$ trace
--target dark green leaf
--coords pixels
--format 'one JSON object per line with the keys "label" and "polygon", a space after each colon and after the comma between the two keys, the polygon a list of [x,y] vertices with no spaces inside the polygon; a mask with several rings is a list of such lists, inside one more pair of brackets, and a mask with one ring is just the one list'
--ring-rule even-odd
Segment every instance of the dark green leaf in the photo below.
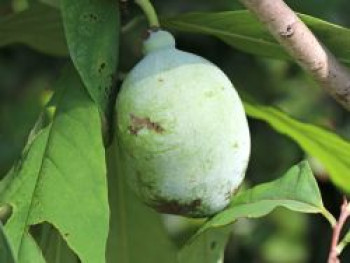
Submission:
{"label": "dark green leaf", "polygon": [[53,8],[44,4],[36,3],[32,3],[29,8],[22,12],[4,17],[0,18],[0,47],[16,43],[23,43],[39,51],[53,55],[66,56],[68,53],[64,35],[62,22],[59,11],[55,8]]}
{"label": "dark green leaf", "polygon": [[41,2],[56,8],[60,8],[60,0],[38,0],[41,1]]}
{"label": "dark green leaf", "polygon": [[4,231],[1,221],[0,223],[0,262],[9,263],[15,263],[16,262],[13,254],[11,246]]}
{"label": "dark green leaf", "polygon": [[0,183],[0,205],[9,203],[13,208],[12,215],[4,227],[13,246],[14,252],[20,263],[29,262],[44,262],[40,251],[28,231],[30,226],[44,222],[50,223],[57,229],[73,251],[79,256],[82,262],[104,262],[108,231],[109,213],[107,194],[105,155],[102,139],[100,117],[98,109],[83,87],[78,74],[71,67],[64,75],[56,87],[59,91],[59,98],[56,102],[56,112],[51,123],[31,136],[20,161],[4,181]]}
{"label": "dark green leaf", "polygon": [[71,57],[89,93],[93,99],[99,106],[104,111],[107,105],[107,100],[116,72],[118,60],[119,20],[118,1],[104,0],[62,0],[61,5],[66,37]]}
{"label": "dark green leaf", "polygon": [[245,103],[245,110],[250,117],[262,120],[270,124],[273,129],[291,138],[300,145],[300,147],[312,156],[316,157],[326,168],[333,182],[346,191],[350,192],[350,143],[336,134],[311,124],[303,123],[292,118],[286,114],[272,107],[258,105],[247,103]]}
{"label": "dark green leaf", "polygon": [[[205,34],[217,37],[232,46],[243,51],[258,55],[281,59],[288,59],[289,57],[285,51],[274,39],[270,34],[255,17],[249,11],[228,11],[230,12],[210,13],[190,13],[181,15],[163,20],[163,26],[173,29],[190,32]],[[301,18],[327,47],[343,62],[350,63],[350,30],[340,26],[306,15],[300,14]]]}

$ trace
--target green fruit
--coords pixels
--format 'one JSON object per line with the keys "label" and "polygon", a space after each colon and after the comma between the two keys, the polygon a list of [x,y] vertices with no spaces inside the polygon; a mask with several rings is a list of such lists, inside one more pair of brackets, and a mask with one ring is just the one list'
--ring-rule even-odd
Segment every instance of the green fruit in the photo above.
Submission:
{"label": "green fruit", "polygon": [[165,31],[152,32],[144,44],[145,56],[131,71],[126,78],[117,99],[117,133],[124,160],[128,170],[126,176],[131,186],[144,202],[161,212],[196,217],[210,216],[225,208],[243,180],[250,154],[250,139],[248,126],[241,100],[230,81],[220,69],[201,57],[176,49],[174,39],[171,34]]}

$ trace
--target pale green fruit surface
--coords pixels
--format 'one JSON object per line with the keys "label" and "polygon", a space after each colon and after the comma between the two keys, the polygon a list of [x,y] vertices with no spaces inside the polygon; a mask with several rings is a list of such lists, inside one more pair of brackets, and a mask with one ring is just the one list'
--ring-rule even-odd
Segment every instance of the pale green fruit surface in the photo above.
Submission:
{"label": "pale green fruit surface", "polygon": [[220,69],[201,57],[175,49],[175,42],[171,35],[163,30],[152,34],[144,45],[146,55],[131,71],[126,78],[117,99],[117,135],[127,168],[126,178],[141,200],[161,212],[196,217],[203,217],[215,214],[227,206],[231,198],[243,180],[249,159],[250,149],[250,139],[248,126],[241,100],[230,81]]}

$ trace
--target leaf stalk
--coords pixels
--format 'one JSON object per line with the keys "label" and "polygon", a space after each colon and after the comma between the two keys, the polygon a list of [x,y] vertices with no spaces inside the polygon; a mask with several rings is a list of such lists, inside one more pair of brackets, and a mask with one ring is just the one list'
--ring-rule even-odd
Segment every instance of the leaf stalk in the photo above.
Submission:
{"label": "leaf stalk", "polygon": [[150,28],[160,28],[160,25],[158,17],[156,12],[152,4],[149,0],[135,0],[135,2],[142,10],[147,18]]}

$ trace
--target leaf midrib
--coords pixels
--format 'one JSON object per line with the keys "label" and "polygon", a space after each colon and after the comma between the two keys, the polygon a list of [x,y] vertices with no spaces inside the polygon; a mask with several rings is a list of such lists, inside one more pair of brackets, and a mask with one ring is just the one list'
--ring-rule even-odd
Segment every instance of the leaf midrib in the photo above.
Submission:
{"label": "leaf midrib", "polygon": [[[33,205],[34,197],[38,186],[38,182],[41,180],[43,166],[46,161],[45,157],[47,154],[51,140],[52,140],[52,131],[56,124],[56,119],[59,112],[60,111],[56,111],[56,112],[52,118],[52,121],[50,125],[49,123],[49,127],[45,148],[42,157],[42,159],[38,173],[37,180],[36,178],[35,184],[31,197],[30,203],[28,207],[28,211],[25,220],[23,230],[20,241],[18,249],[18,256],[20,255],[24,237],[25,233],[26,230],[25,230],[28,225],[29,219],[31,213],[31,209]],[[57,101],[57,105],[61,105],[62,98],[64,93],[65,93],[65,89],[60,95]]]}

